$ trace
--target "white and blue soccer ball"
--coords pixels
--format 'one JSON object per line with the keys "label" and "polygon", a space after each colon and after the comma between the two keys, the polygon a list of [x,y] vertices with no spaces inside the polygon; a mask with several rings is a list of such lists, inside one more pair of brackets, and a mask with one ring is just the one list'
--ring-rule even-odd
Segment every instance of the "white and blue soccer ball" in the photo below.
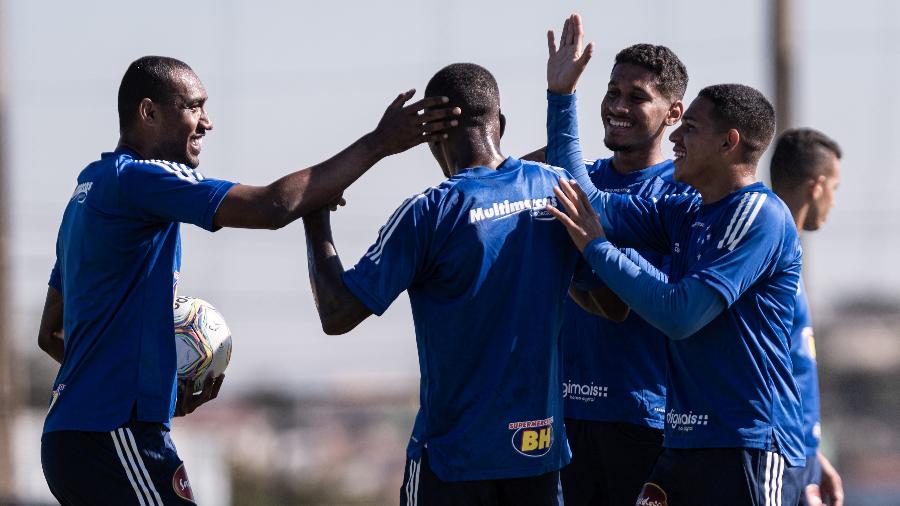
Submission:
{"label": "white and blue soccer ball", "polygon": [[206,379],[211,376],[216,377],[223,373],[230,361],[232,349],[231,333],[221,313],[211,304],[200,298],[177,296],[174,302],[174,323],[178,379],[192,381],[194,394],[200,392]]}

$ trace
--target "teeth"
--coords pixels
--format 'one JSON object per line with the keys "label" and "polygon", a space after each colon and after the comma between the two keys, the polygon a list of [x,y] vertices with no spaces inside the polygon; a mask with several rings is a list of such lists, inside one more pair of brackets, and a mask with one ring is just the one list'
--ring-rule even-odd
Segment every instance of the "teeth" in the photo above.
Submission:
{"label": "teeth", "polygon": [[608,120],[611,126],[627,128],[632,126],[632,123],[627,121],[617,120],[611,117]]}

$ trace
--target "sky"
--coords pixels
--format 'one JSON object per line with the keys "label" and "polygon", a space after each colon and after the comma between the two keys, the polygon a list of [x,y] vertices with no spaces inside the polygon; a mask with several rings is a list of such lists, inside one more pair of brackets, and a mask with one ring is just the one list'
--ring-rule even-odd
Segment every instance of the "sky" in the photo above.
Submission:
{"label": "sky", "polygon": [[[147,54],[171,55],[189,63],[205,83],[214,130],[206,136],[199,169],[207,176],[264,185],[291,171],[323,161],[375,127],[385,107],[399,91],[423,86],[445,64],[471,60],[495,73],[508,126],[501,146],[505,155],[521,155],[544,145],[546,29],[559,30],[569,12],[583,14],[587,40],[596,42],[595,55],[579,85],[581,131],[586,157],[605,157],[599,107],[615,52],[635,42],[669,45],[689,67],[688,103],[704,85],[726,82],[748,83],[772,97],[768,1],[723,3],[717,0],[605,2],[456,1],[342,2],[157,1],[151,4],[109,1],[41,2],[5,0],[2,9],[2,40],[5,62],[2,78],[6,163],[4,199],[12,218],[11,258],[15,343],[22,353],[36,351],[36,336],[60,218],[81,169],[117,144],[116,94],[121,75],[132,60]],[[892,267],[900,243],[899,202],[891,191],[900,184],[898,126],[900,75],[900,4],[889,0],[825,1],[797,0],[794,6],[794,126],[813,126],[836,138],[844,149],[843,172],[835,208],[824,230],[804,237],[804,267],[815,317],[857,296],[900,299],[900,272]],[[405,388],[419,376],[408,298],[402,294],[383,317],[371,317],[346,336],[324,336],[319,326],[308,282],[302,225],[298,222],[278,231],[223,230],[212,234],[191,226],[182,227],[184,250],[179,294],[203,297],[221,309],[233,332],[234,352],[223,396],[263,386],[295,390],[359,385],[360,381]],[[349,204],[333,217],[336,244],[347,268],[375,241],[378,228],[405,198],[441,181],[441,173],[426,147],[381,161],[344,194]]]}

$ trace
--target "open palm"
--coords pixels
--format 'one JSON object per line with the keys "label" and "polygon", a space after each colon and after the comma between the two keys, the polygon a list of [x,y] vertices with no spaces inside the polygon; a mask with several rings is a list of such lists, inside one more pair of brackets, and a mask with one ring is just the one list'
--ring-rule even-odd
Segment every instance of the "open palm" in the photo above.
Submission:
{"label": "open palm", "polygon": [[548,91],[559,94],[569,94],[574,92],[577,82],[584,70],[593,53],[593,43],[589,43],[582,51],[583,29],[581,18],[578,14],[573,14],[565,20],[558,49],[555,40],[555,36],[552,30],[547,32],[549,56],[547,66]]}

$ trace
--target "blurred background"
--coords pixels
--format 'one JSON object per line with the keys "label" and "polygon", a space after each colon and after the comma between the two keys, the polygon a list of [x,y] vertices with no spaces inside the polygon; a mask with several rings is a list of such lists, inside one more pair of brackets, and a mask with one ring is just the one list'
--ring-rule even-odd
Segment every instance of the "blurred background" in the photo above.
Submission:
{"label": "blurred background", "polygon": [[[582,136],[586,157],[606,157],[599,108],[615,52],[638,41],[668,45],[686,62],[690,76],[688,102],[704,85],[737,81],[762,89],[778,105],[780,126],[812,126],[835,138],[845,151],[836,206],[822,231],[804,236],[804,271],[813,306],[822,387],[823,449],[843,475],[848,505],[897,506],[900,501],[900,272],[894,268],[900,243],[900,201],[893,192],[900,182],[900,126],[900,3],[890,0],[836,0],[564,2],[458,0],[454,1],[322,2],[215,0],[137,2],[0,0],[0,371],[0,504],[53,505],[39,462],[40,430],[57,364],[37,349],[36,336],[61,214],[83,166],[115,147],[118,136],[115,93],[129,62],[145,54],[171,55],[190,63],[206,85],[214,129],[205,140],[200,169],[206,175],[258,185],[326,159],[375,126],[385,107],[398,92],[413,87],[421,89],[438,68],[458,60],[480,63],[496,75],[508,124],[503,146],[506,155],[520,155],[544,145],[546,29],[559,31],[564,16],[579,11],[597,51],[579,87]],[[211,300],[225,314],[234,335],[234,354],[220,398],[174,424],[174,437],[201,505],[396,504],[408,435],[418,403],[418,365],[408,300],[402,295],[382,318],[372,317],[346,336],[326,337],[320,329],[308,283],[302,225],[298,222],[278,232],[227,230],[212,234],[191,226],[183,227],[184,256],[179,292]],[[349,204],[333,218],[336,239],[346,266],[352,265],[375,239],[378,228],[402,200],[443,179],[425,146],[382,161],[344,194]]]}

